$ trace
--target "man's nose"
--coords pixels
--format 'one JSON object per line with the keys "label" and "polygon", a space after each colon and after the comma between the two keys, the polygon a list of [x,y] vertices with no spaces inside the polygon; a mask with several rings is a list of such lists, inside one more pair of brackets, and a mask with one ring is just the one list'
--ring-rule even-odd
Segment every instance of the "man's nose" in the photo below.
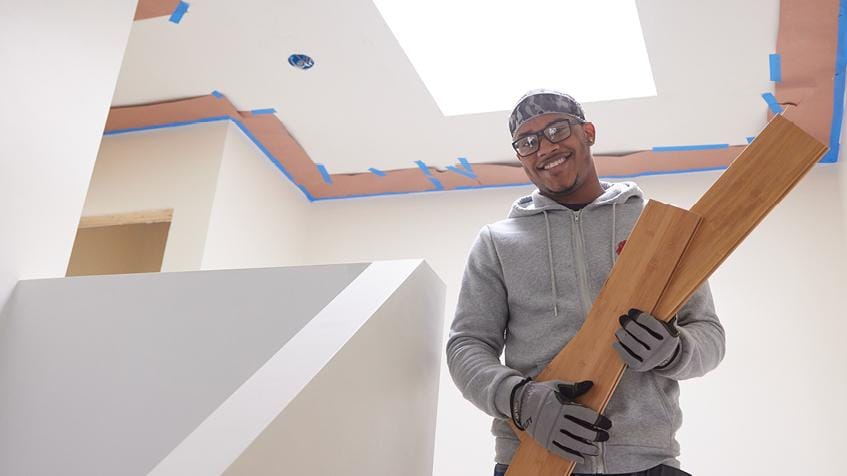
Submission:
{"label": "man's nose", "polygon": [[542,159],[559,150],[558,144],[552,143],[545,137],[541,135],[539,144],[539,148],[537,152],[538,157]]}

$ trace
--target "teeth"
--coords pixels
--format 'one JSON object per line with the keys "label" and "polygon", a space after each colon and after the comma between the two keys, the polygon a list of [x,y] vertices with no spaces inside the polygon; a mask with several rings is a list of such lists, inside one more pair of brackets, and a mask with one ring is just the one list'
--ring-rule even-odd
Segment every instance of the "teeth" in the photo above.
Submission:
{"label": "teeth", "polygon": [[548,170],[563,163],[565,161],[565,157],[562,158],[548,164],[543,167],[544,170]]}

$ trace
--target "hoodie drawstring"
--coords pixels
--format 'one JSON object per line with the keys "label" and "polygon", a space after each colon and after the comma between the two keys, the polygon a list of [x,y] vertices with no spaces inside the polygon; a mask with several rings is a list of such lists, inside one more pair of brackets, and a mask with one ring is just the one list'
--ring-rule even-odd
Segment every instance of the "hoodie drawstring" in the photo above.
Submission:
{"label": "hoodie drawstring", "polygon": [[558,316],[556,282],[553,259],[550,226],[547,210],[543,210],[546,225],[547,239],[549,263],[551,277],[552,297],[554,316]]}
{"label": "hoodie drawstring", "polygon": [[614,202],[612,205],[612,229],[611,252],[611,258],[612,266],[616,261],[617,252],[616,245],[616,218],[615,209],[616,205]]}

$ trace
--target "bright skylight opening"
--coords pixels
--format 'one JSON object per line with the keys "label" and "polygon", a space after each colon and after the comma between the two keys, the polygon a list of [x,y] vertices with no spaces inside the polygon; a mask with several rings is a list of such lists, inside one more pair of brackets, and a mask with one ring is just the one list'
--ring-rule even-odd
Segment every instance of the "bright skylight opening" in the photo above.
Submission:
{"label": "bright skylight opening", "polygon": [[580,102],[588,102],[654,96],[656,92],[639,18],[634,0],[511,0],[432,0],[413,2],[406,0],[373,0],[445,116],[510,110],[521,95],[530,89],[541,88],[554,89],[571,94]]}

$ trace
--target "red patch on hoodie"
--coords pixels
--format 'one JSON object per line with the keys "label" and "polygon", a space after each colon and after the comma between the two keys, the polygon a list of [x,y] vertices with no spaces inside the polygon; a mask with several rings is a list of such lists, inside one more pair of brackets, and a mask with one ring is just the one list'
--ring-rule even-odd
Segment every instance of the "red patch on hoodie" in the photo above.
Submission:
{"label": "red patch on hoodie", "polygon": [[622,240],[624,241],[619,242],[616,247],[616,254],[619,255],[621,254],[626,243],[626,240]]}

